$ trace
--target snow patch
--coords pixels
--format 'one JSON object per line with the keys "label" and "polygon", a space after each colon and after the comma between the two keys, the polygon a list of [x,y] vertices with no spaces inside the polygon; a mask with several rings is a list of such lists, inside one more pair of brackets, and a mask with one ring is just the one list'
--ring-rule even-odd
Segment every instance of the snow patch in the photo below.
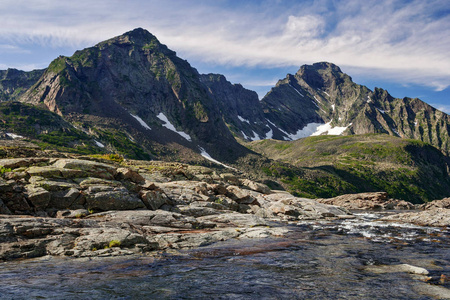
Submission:
{"label": "snow patch", "polygon": [[250,140],[250,136],[249,138],[242,130],[241,132],[242,134],[246,140]]}
{"label": "snow patch", "polygon": [[266,139],[272,139],[273,137],[273,131],[271,127],[270,126],[266,126],[269,128],[269,132],[267,133],[266,134],[265,140]]}
{"label": "snow patch", "polygon": [[[288,136],[290,135],[285,131],[280,128],[277,127],[274,123],[267,119],[265,120],[273,126],[273,127],[277,129],[285,135]],[[273,130],[272,132],[272,137],[273,135]],[[289,136],[288,139],[286,140],[289,140]]]}
{"label": "snow patch", "polygon": [[317,98],[315,95],[313,96],[316,101],[320,103],[322,102],[318,99]]}
{"label": "snow patch", "polygon": [[96,140],[94,140],[95,144],[99,147],[101,148],[105,148],[105,145],[100,142]]}
{"label": "snow patch", "polygon": [[332,104],[331,106],[333,111],[335,111],[335,104]]}
{"label": "snow patch", "polygon": [[239,115],[237,116],[238,118],[241,122],[245,122],[249,124],[250,124],[250,121],[244,118]]}
{"label": "snow patch", "polygon": [[367,103],[371,103],[372,101],[370,97],[371,96],[367,96]]}
{"label": "snow patch", "polygon": [[252,131],[253,133],[253,137],[251,138],[249,138],[253,141],[261,140],[260,136],[254,131]]}
{"label": "snow patch", "polygon": [[320,123],[313,123],[315,122],[307,124],[304,128],[298,130],[296,133],[292,134],[286,134],[291,140],[295,140],[313,135],[322,124]]}
{"label": "snow patch", "polygon": [[134,115],[130,113],[130,115],[138,121],[145,129],[150,130],[152,129],[139,117],[140,116]]}
{"label": "snow patch", "polygon": [[178,134],[184,138],[189,141],[192,141],[191,137],[186,133],[182,131],[177,131],[175,127],[173,125],[163,113],[162,112],[157,115],[157,116],[160,120],[164,122],[163,126],[172,131]]}
{"label": "snow patch", "polygon": [[290,84],[288,85],[291,86],[300,96],[304,97],[304,95],[294,87]]}
{"label": "snow patch", "polygon": [[6,135],[13,139],[20,139],[25,137],[12,133],[6,133]]}
{"label": "snow patch", "polygon": [[392,128],[391,129],[397,136],[401,136],[400,135],[397,130],[396,130]]}
{"label": "snow patch", "polygon": [[318,126],[316,132],[310,135],[313,136],[317,136],[325,133],[328,135],[341,135],[348,127],[352,125],[352,123],[344,127],[332,127],[331,125],[331,121],[329,122]]}
{"label": "snow patch", "polygon": [[376,107],[375,107],[380,113],[385,114],[385,111]]}
{"label": "snow patch", "polygon": [[418,124],[418,122],[416,120],[414,123],[415,128]]}
{"label": "snow patch", "polygon": [[235,168],[228,166],[216,160],[209,155],[203,148],[199,146],[199,150],[201,151],[201,155],[205,158],[213,162],[223,166],[230,169],[236,170]]}
{"label": "snow patch", "polygon": [[323,91],[326,95],[330,97],[330,96],[327,92]]}

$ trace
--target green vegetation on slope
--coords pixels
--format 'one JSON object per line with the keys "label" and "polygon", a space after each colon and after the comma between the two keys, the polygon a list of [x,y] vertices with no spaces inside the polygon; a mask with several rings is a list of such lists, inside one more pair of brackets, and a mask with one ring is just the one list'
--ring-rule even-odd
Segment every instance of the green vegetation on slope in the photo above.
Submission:
{"label": "green vegetation on slope", "polygon": [[402,139],[386,135],[367,134],[369,135],[339,136],[323,136],[311,137],[291,142],[268,140],[253,142],[248,145],[251,149],[277,161],[268,167],[264,167],[263,171],[268,175],[277,178],[291,191],[301,195],[313,197],[330,197],[350,192],[385,191],[389,193],[391,197],[407,200],[416,203],[447,197],[450,190],[450,179],[449,175],[450,159],[431,145],[416,140]]}

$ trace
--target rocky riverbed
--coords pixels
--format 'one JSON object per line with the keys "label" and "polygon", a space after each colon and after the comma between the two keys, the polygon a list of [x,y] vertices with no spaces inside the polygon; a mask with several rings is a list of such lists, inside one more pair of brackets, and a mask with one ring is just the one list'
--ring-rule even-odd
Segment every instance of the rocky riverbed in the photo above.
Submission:
{"label": "rocky riverbed", "polygon": [[[355,218],[348,209],[360,208],[385,209],[415,209],[413,204],[390,199],[383,193],[348,195],[336,198],[314,200],[295,197],[287,192],[271,190],[263,184],[243,178],[231,173],[221,173],[205,167],[174,163],[158,162],[126,161],[119,164],[111,161],[97,161],[90,157],[73,158],[25,157],[0,160],[3,173],[0,182],[0,260],[38,257],[48,255],[78,257],[113,256],[192,248],[236,238],[240,239],[285,236],[290,230],[285,224],[308,220],[330,220]],[[438,226],[448,226],[450,215],[446,199],[427,206],[424,211],[389,216],[384,219]]]}

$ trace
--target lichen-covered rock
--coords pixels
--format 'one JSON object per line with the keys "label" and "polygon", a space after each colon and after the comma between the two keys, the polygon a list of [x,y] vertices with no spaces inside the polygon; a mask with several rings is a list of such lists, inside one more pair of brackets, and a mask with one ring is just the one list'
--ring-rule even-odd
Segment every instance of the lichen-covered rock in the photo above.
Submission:
{"label": "lichen-covered rock", "polygon": [[45,163],[49,161],[49,158],[42,157],[42,158],[37,157],[34,157],[30,158],[16,158],[0,159],[0,166],[2,166],[5,168],[15,169],[16,168],[27,167],[40,163]]}
{"label": "lichen-covered rock", "polygon": [[139,194],[143,202],[148,209],[155,210],[159,209],[159,208],[165,204],[168,204],[168,198],[165,194],[160,191],[154,190],[146,190],[148,191],[143,191]]}
{"label": "lichen-covered rock", "polygon": [[90,214],[88,210],[84,209],[78,209],[74,210],[65,210],[57,211],[56,216],[56,218],[82,218],[87,216]]}
{"label": "lichen-covered rock", "polygon": [[47,208],[50,202],[51,197],[51,193],[43,188],[39,186],[36,186],[32,184],[25,186],[26,191],[28,200],[30,201],[32,205],[37,209],[35,210],[43,210]]}
{"label": "lichen-covered rock", "polygon": [[139,198],[134,195],[129,193],[126,189],[114,189],[116,190],[100,192],[92,194],[88,194],[86,197],[86,204],[88,209],[92,209],[95,211],[122,210],[131,210],[136,209],[145,208],[144,204]]}
{"label": "lichen-covered rock", "polygon": [[51,193],[51,198],[50,202],[48,206],[51,208],[58,209],[82,208],[85,201],[84,197],[81,193],[77,188],[73,187],[67,190],[56,191]]}
{"label": "lichen-covered rock", "polygon": [[80,170],[85,172],[91,176],[94,177],[108,179],[114,179],[114,175],[116,174],[116,167],[107,164],[91,161],[76,159],[60,159],[54,163],[53,166],[58,168],[73,169]]}
{"label": "lichen-covered rock", "polygon": [[145,183],[145,179],[137,172],[128,168],[118,168],[117,171],[116,178],[119,180],[129,180],[133,182],[138,184],[143,183]]}
{"label": "lichen-covered rock", "polygon": [[41,166],[43,167],[35,166],[31,166],[25,171],[31,176],[39,176],[47,178],[61,178],[63,177],[61,171],[61,169],[53,166]]}
{"label": "lichen-covered rock", "polygon": [[240,181],[240,185],[244,186],[252,190],[260,193],[267,194],[271,193],[271,189],[265,185],[261,183],[256,182],[246,179]]}
{"label": "lichen-covered rock", "polygon": [[257,196],[259,196],[259,193],[252,191],[240,188],[237,186],[231,185],[227,187],[227,196],[233,200],[241,204],[249,204],[253,203],[256,199]]}

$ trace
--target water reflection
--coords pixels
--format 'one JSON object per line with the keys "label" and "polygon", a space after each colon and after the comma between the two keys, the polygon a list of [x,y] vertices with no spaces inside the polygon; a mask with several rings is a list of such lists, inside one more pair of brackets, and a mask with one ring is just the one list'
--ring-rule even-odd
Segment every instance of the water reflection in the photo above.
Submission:
{"label": "water reflection", "polygon": [[87,259],[72,259],[50,258],[2,263],[0,270],[0,299],[35,299],[40,298],[71,299],[279,299],[432,299],[449,288],[448,282],[438,286],[423,282],[410,274],[399,272],[377,274],[366,270],[366,266],[406,264],[423,267],[430,271],[430,278],[450,273],[450,250],[448,229],[422,227],[376,222],[378,215],[360,214],[357,219],[334,222],[319,222],[294,224],[289,237],[257,240],[233,240],[202,248],[173,254],[161,254],[154,257]]}

